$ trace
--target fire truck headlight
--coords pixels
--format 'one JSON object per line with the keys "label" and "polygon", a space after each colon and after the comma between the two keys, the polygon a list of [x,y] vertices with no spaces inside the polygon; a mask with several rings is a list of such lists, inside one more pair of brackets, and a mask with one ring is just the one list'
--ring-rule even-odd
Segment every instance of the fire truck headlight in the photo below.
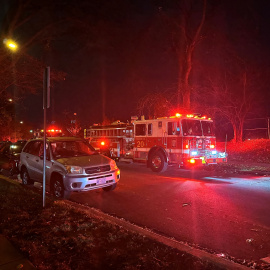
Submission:
{"label": "fire truck headlight", "polygon": [[215,155],[217,154],[217,151],[212,151],[212,154]]}
{"label": "fire truck headlight", "polygon": [[225,158],[226,156],[226,152],[221,152],[223,153],[219,153],[219,157],[221,158]]}
{"label": "fire truck headlight", "polygon": [[118,168],[115,161],[113,160],[111,160],[110,163],[111,170],[117,170]]}
{"label": "fire truck headlight", "polygon": [[68,173],[71,174],[82,174],[83,172],[83,171],[82,167],[76,166],[65,166]]}
{"label": "fire truck headlight", "polygon": [[193,151],[192,150],[191,155],[194,156],[198,155],[198,152],[197,151]]}

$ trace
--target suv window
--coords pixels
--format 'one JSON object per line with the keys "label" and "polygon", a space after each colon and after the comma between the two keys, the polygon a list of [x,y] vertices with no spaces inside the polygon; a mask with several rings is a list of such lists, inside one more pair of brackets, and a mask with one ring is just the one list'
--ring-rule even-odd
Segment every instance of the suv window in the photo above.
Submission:
{"label": "suv window", "polygon": [[[50,160],[50,153],[48,143],[46,143],[46,159],[49,160]],[[44,152],[44,145],[43,147],[44,143],[42,141],[40,145],[39,155],[42,156],[43,156]]]}
{"label": "suv window", "polygon": [[40,145],[41,145],[41,141],[33,141],[29,143],[28,143],[24,150],[24,152],[37,156],[39,155]]}
{"label": "suv window", "polygon": [[28,153],[29,153],[29,150],[31,146],[34,142],[28,142],[30,143],[26,144],[23,150],[23,152]]}

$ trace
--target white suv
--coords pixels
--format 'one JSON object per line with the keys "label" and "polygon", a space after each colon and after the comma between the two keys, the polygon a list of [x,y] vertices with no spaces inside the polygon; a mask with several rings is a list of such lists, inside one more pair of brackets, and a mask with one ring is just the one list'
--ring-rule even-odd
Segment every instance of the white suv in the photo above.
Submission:
{"label": "white suv", "polygon": [[[46,189],[50,190],[56,197],[63,198],[68,198],[71,192],[76,191],[86,191],[101,188],[106,191],[114,190],[120,178],[120,172],[114,160],[99,154],[95,151],[93,147],[80,138],[70,137],[48,137],[46,144]],[[33,184],[35,181],[43,183],[43,162],[44,158],[43,151],[43,138],[31,140],[26,144],[21,153],[19,167],[22,183],[25,185]]]}

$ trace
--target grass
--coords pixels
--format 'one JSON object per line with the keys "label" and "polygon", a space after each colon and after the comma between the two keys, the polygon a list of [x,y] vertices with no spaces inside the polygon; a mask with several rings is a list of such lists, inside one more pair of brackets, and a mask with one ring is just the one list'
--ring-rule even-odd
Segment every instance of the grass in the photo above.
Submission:
{"label": "grass", "polygon": [[83,269],[191,269],[219,269],[218,267],[187,254],[149,239],[141,235],[128,231],[124,228],[87,215],[86,212],[72,206],[66,201],[55,200],[51,197],[46,197],[46,208],[42,209],[42,198],[40,194],[34,190],[24,187],[16,181],[0,175],[0,233],[4,235],[39,269],[74,269],[78,270]]}
{"label": "grass", "polygon": [[[262,173],[266,175],[270,175],[270,140],[264,139],[259,139],[255,140],[248,140],[241,143],[237,143],[229,142],[227,143],[226,148],[228,155],[228,163],[220,164],[217,169],[228,173],[249,172],[254,171],[252,172]],[[217,143],[217,149],[220,151],[224,151],[225,147],[225,143]]]}
{"label": "grass", "polygon": [[[227,149],[228,157],[228,161],[233,161],[263,163],[270,163],[270,140],[268,139],[258,139],[254,140],[247,140],[243,142],[239,143],[228,142],[226,147]],[[225,143],[218,143],[217,146],[218,150],[223,151],[224,151],[225,147]]]}

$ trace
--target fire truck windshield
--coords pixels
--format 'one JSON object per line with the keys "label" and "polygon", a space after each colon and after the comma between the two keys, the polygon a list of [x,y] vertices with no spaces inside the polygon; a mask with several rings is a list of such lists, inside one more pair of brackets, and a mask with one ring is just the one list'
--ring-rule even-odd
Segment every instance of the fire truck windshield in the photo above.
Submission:
{"label": "fire truck windshield", "polygon": [[182,121],[183,135],[186,136],[202,136],[202,129],[200,120],[190,119],[183,119]]}
{"label": "fire truck windshield", "polygon": [[202,125],[203,133],[204,136],[214,136],[214,133],[213,122],[209,121],[202,121]]}
{"label": "fire truck windshield", "polygon": [[203,121],[196,119],[183,119],[182,121],[183,135],[186,136],[203,136],[201,135],[208,136],[214,136],[213,127],[213,123],[210,121]]}

